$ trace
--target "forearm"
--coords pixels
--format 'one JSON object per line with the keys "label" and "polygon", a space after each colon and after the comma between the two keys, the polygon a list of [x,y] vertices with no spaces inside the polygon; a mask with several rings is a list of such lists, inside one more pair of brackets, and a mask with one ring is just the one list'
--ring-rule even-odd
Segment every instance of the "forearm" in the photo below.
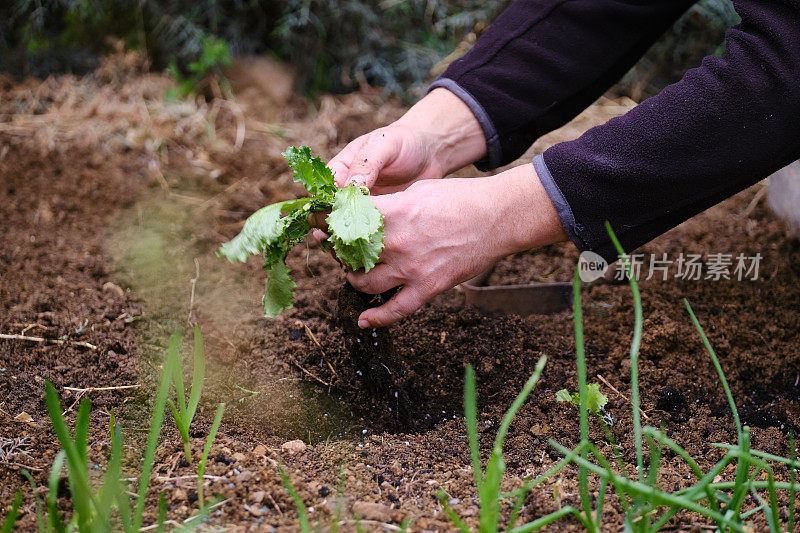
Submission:
{"label": "forearm", "polygon": [[511,254],[567,240],[567,236],[558,213],[532,164],[528,163],[516,167],[491,177],[481,179],[487,182],[486,192],[478,195],[477,201],[489,203],[489,210],[493,215],[493,229],[496,236],[495,241],[498,247],[496,254],[498,259]]}
{"label": "forearm", "polygon": [[395,123],[409,127],[428,138],[427,146],[431,153],[431,160],[440,166],[441,176],[446,175],[482,158],[486,152],[486,140],[480,124],[470,109],[462,100],[446,89],[437,89],[432,91],[412,107]]}
{"label": "forearm", "polygon": [[795,80],[800,79],[800,5],[790,0],[738,0],[734,4],[744,22],[727,33],[727,52],[724,58],[707,57],[700,68],[690,70],[681,82],[671,86],[628,113],[590,131],[576,141],[561,143],[545,152],[542,178],[556,196],[561,195],[565,202],[560,212],[568,232],[579,247],[596,251],[610,259],[616,255],[604,229],[604,220],[610,221],[625,248],[630,251],[694,215],[763,178],[800,157],[800,88]]}
{"label": "forearm", "polygon": [[477,163],[478,168],[490,169],[507,164],[517,158],[540,136],[566,123],[600,96],[632,66],[647,49],[695,0],[516,0],[491,26],[464,57],[454,61],[432,87],[444,87],[459,95],[480,121],[487,144],[487,156]]}

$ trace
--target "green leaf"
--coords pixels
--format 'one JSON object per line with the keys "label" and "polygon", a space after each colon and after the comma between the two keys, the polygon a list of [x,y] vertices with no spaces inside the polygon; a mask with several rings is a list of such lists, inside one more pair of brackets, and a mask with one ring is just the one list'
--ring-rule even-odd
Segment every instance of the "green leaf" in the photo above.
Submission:
{"label": "green leaf", "polygon": [[383,224],[383,216],[377,208],[364,193],[362,188],[355,185],[349,185],[336,192],[331,213],[326,219],[329,226],[331,236],[335,235],[337,239],[346,244],[354,244],[358,239],[369,240],[378,232],[382,230]]}
{"label": "green leaf", "polygon": [[[126,509],[125,513],[131,516],[131,526],[129,531],[137,531],[142,527],[143,516],[150,479],[154,463],[156,449],[161,431],[168,393],[173,379],[175,366],[180,364],[179,357],[179,346],[180,338],[176,333],[170,336],[170,345],[167,351],[163,368],[155,394],[152,416],[139,476],[139,487],[135,510],[132,515]],[[127,494],[121,493],[118,499],[118,505],[123,505],[123,502],[129,502]]]}
{"label": "green leaf", "polygon": [[280,261],[269,267],[265,294],[262,301],[265,315],[270,318],[274,318],[279,315],[283,311],[292,307],[294,294],[294,289],[296,285],[289,276],[289,270],[284,261]]}
{"label": "green leaf", "polygon": [[572,402],[572,396],[567,389],[562,389],[557,392],[555,396],[557,401],[560,402]]}
{"label": "green leaf", "polygon": [[308,216],[309,212],[303,209],[300,209],[287,216],[284,220],[285,222],[285,228],[284,233],[287,241],[286,248],[288,250],[304,240],[307,234],[311,231],[311,227],[308,221]]}
{"label": "green leaf", "polygon": [[368,239],[358,239],[351,244],[347,244],[341,241],[337,236],[333,236],[329,239],[339,259],[355,270],[363,269],[367,272],[372,269],[379,260],[384,244],[384,233],[382,229]]}
{"label": "green leaf", "polygon": [[[608,397],[599,391],[599,384],[595,383],[587,384],[588,412],[596,414],[608,403]],[[580,406],[580,402],[579,393],[571,393],[566,389],[561,389],[556,394],[556,400],[559,402],[569,402],[578,407]]]}
{"label": "green leaf", "polygon": [[282,211],[286,202],[281,202],[264,207],[257,211],[247,219],[241,232],[229,242],[222,245],[218,252],[218,256],[223,256],[232,262],[245,262],[251,254],[257,254],[270,247],[274,247],[282,244],[283,232],[285,225],[281,216]]}
{"label": "green leaf", "polygon": [[192,386],[186,412],[186,425],[190,426],[196,412],[200,399],[204,383],[205,365],[204,347],[199,325],[195,322],[194,329],[193,369]]}
{"label": "green leaf", "polygon": [[599,384],[595,383],[587,384],[588,402],[588,410],[592,413],[596,413],[608,403],[608,397],[599,391]]}
{"label": "green leaf", "polygon": [[[263,269],[269,272],[263,302],[266,317],[274,317],[292,306],[294,285],[285,262],[289,250],[304,240],[311,228],[308,218],[310,213],[331,210],[328,220],[331,238],[323,243],[323,250],[335,249],[338,257],[352,269],[370,271],[378,261],[384,246],[383,215],[368,198],[369,190],[354,184],[337,190],[332,171],[317,157],[312,157],[309,147],[289,147],[283,154],[293,169],[295,181],[301,182],[314,196],[274,204],[260,209],[247,220],[240,234],[220,247],[218,255],[234,262],[245,262],[250,254],[263,253]],[[184,404],[179,402],[178,411],[183,416]]]}
{"label": "green leaf", "polygon": [[336,191],[336,187],[333,173],[319,157],[312,157],[310,148],[306,146],[298,147],[289,147],[282,154],[287,160],[290,166],[294,171],[293,177],[294,181],[302,183],[309,193],[316,196],[321,195],[333,195]]}

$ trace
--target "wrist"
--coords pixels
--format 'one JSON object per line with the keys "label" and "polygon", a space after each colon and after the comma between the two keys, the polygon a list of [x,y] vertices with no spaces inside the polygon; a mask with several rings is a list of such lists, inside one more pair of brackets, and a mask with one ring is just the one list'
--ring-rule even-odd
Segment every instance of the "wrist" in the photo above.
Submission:
{"label": "wrist", "polygon": [[493,188],[493,207],[495,223],[492,233],[503,236],[498,252],[500,257],[554,243],[569,240],[555,207],[540,180],[533,164],[524,164],[487,179],[494,180]]}
{"label": "wrist", "polygon": [[405,113],[396,123],[413,129],[425,138],[426,145],[430,150],[431,163],[437,166],[443,176],[461,168],[483,157],[487,150],[485,137],[479,122],[467,105],[456,95],[444,88],[436,88]]}

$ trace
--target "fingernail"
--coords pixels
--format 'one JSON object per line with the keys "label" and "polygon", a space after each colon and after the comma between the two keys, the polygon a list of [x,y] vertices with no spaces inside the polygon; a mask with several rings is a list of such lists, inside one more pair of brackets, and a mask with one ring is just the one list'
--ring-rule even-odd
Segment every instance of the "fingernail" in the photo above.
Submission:
{"label": "fingernail", "polygon": [[364,329],[369,327],[370,325],[368,321],[364,320],[359,320],[358,323],[359,328],[360,328]]}

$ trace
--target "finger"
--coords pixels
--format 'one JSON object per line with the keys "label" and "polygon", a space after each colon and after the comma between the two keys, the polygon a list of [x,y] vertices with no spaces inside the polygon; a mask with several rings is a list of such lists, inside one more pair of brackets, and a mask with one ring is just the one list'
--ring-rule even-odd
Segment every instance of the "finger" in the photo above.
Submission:
{"label": "finger", "polygon": [[323,241],[329,238],[329,235],[320,229],[313,229],[311,234],[313,242],[319,244]]}
{"label": "finger", "polygon": [[425,293],[416,285],[410,285],[405,287],[386,303],[378,307],[369,309],[363,312],[359,317],[358,324],[359,328],[380,327],[387,326],[394,323],[411,314],[422,306],[430,297]]}
{"label": "finger", "polygon": [[387,264],[378,264],[368,272],[348,272],[347,279],[353,287],[362,292],[368,294],[379,294],[387,291],[403,283],[403,280],[394,268]]}
{"label": "finger", "polygon": [[333,171],[337,186],[342,187],[348,183],[350,175],[350,165],[357,154],[366,141],[366,136],[362,136],[347,144],[344,149],[340,151],[337,155],[328,162],[328,167]]}
{"label": "finger", "polygon": [[371,134],[349,165],[349,177],[347,183],[355,183],[370,188],[375,184],[382,169],[393,161],[397,156],[400,149],[398,137],[378,131]]}

